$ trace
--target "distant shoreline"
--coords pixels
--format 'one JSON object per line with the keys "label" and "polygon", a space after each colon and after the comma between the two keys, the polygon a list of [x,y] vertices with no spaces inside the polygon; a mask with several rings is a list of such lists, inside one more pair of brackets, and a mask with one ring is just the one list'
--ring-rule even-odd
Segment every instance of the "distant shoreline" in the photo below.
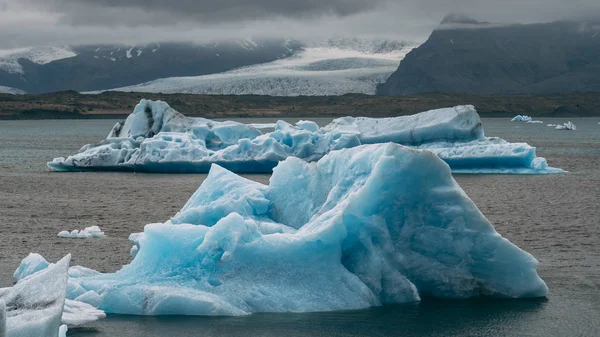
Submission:
{"label": "distant shoreline", "polygon": [[338,96],[311,96],[285,97],[246,95],[241,96],[225,95],[165,94],[110,92],[94,95],[82,94],[72,91],[47,94],[33,95],[20,95],[0,94],[0,120],[86,119],[124,119],[142,98],[166,101],[170,106],[188,116],[199,116],[209,118],[292,118],[358,116],[375,117],[388,117],[412,114],[432,109],[459,105],[472,104],[476,107],[481,117],[511,117],[518,114],[536,117],[600,117],[600,93],[554,94],[539,94],[478,95],[437,93],[408,96],[373,96],[357,94]]}

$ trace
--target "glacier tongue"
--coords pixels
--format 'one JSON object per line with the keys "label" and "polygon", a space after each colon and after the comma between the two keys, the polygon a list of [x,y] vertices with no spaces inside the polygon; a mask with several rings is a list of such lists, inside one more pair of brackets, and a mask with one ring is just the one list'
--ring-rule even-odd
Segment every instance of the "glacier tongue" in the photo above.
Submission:
{"label": "glacier tongue", "polygon": [[537,260],[500,236],[453,179],[449,167],[433,153],[390,143],[363,146],[331,152],[314,164],[291,156],[275,168],[268,186],[241,177],[214,164],[207,178],[180,211],[167,223],[146,225],[143,233],[132,236],[138,250],[131,263],[115,273],[103,274],[90,271],[70,273],[68,298],[87,303],[111,313],[147,315],[241,315],[257,312],[302,312],[364,308],[377,305],[418,301],[423,296],[446,298],[464,298],[479,296],[506,298],[543,297],[549,291],[536,272]]}
{"label": "glacier tongue", "polygon": [[56,171],[115,170],[157,172],[208,172],[212,163],[236,172],[269,172],[281,161],[291,156],[314,162],[333,150],[368,144],[392,142],[429,150],[435,153],[458,172],[485,173],[555,173],[563,170],[548,167],[545,159],[536,157],[535,148],[523,143],[509,143],[501,139],[485,137],[479,116],[473,106],[460,106],[423,112],[415,115],[387,118],[346,117],[337,119],[321,129],[315,122],[301,121],[294,126],[282,120],[273,125],[274,131],[264,134],[254,126],[231,121],[219,122],[201,118],[189,118],[169,107],[165,102],[142,100],[125,122],[116,124],[106,139],[99,143],[85,145],[78,153],[66,158],[56,158],[47,164],[49,168]]}

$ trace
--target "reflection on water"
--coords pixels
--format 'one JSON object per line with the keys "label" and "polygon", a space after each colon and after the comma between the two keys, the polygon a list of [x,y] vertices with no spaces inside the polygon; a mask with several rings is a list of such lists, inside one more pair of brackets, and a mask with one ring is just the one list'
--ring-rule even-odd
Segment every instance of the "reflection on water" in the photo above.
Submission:
{"label": "reflection on water", "polygon": [[531,315],[543,309],[547,302],[544,298],[535,300],[480,300],[452,301],[426,300],[420,303],[380,307],[364,310],[298,314],[279,314],[265,313],[239,317],[187,317],[183,316],[161,317],[151,317],[112,315],[106,320],[98,323],[92,328],[70,329],[70,336],[112,335],[117,336],[197,336],[210,337],[233,336],[295,337],[336,336],[452,336],[514,335],[516,327],[523,333],[517,335],[527,335],[527,329],[536,327],[527,323]]}

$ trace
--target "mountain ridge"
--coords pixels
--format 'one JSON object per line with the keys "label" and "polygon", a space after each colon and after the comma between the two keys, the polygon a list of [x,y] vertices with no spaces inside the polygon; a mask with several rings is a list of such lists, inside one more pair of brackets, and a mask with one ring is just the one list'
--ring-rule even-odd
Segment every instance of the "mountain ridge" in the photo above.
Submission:
{"label": "mountain ridge", "polygon": [[447,20],[431,34],[427,41],[407,55],[386,82],[378,86],[377,93],[381,95],[409,95],[428,92],[460,92],[478,94],[543,93],[560,93],[600,91],[600,26],[596,22],[584,21],[560,21],[536,24],[512,24],[506,25],[485,23],[464,19],[468,24],[458,24],[451,20]]}

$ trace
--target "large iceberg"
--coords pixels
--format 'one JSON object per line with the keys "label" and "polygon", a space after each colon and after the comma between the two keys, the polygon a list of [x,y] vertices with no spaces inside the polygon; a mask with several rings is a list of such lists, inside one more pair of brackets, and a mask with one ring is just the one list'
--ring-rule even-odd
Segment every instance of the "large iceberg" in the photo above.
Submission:
{"label": "large iceberg", "polygon": [[548,290],[536,271],[536,259],[499,235],[453,179],[449,166],[430,151],[417,150],[391,143],[385,143],[333,151],[316,162],[310,163],[292,156],[275,167],[268,186],[241,177],[217,165],[213,165],[207,178],[179,212],[169,222],[146,225],[143,233],[132,235],[136,250],[134,259],[115,273],[101,274],[85,268],[70,273],[68,298],[92,305],[109,313],[145,315],[242,315],[258,312],[302,312],[365,308],[378,305],[419,301],[423,297],[452,298],[458,299],[479,296],[499,298],[544,297]]}
{"label": "large iceberg", "polygon": [[207,172],[214,163],[238,173],[269,172],[281,161],[292,156],[308,161],[316,161],[333,150],[355,147],[359,145],[390,142],[431,150],[458,172],[521,173],[554,173],[562,170],[548,167],[545,159],[536,157],[535,148],[523,143],[509,143],[499,138],[485,138],[480,118],[473,106],[460,106],[423,112],[415,115],[390,118],[343,117],[335,120],[330,124],[321,128],[314,122],[302,121],[294,125],[279,120],[274,126],[274,132],[264,133],[254,125],[230,121],[220,122],[202,118],[189,118],[174,110],[163,102],[142,100],[124,122],[116,124],[106,139],[100,143],[85,145],[78,153],[66,158],[56,158],[47,164],[49,168],[56,171],[115,170],[154,172]]}
{"label": "large iceberg", "polygon": [[70,255],[68,255],[53,265],[46,264],[44,268],[22,279],[11,288],[0,288],[0,332],[0,336],[13,337],[58,337],[67,289],[68,276],[67,271],[69,267]]}

